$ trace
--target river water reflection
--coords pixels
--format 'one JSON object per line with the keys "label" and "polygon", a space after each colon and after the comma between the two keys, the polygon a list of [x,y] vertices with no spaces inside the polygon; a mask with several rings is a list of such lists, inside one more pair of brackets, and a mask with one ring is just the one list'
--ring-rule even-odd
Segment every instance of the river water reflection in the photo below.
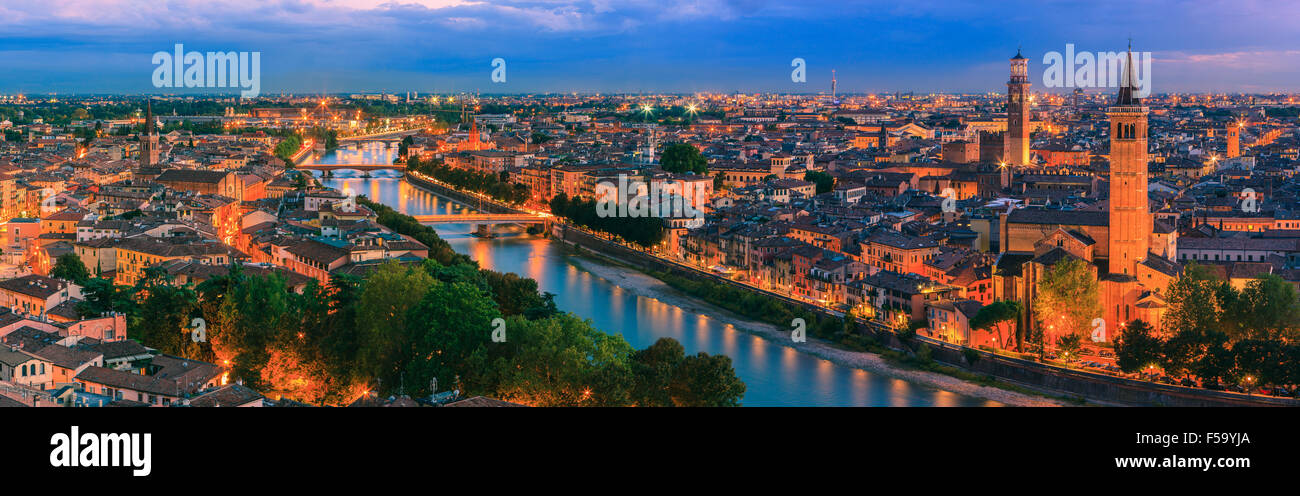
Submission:
{"label": "river water reflection", "polygon": [[[729,356],[740,378],[748,385],[742,403],[747,406],[996,406],[1000,403],[923,387],[893,378],[835,364],[738,330],[719,320],[651,298],[636,295],[581,268],[596,261],[569,253],[561,244],[523,233],[521,228],[497,228],[502,234],[493,240],[471,236],[472,225],[439,225],[436,230],[459,252],[470,255],[484,268],[518,274],[538,280],[541,290],[555,293],[558,307],[591,320],[597,328],[624,336],[636,349],[646,347],[662,336],[680,340],[689,355],[701,351]],[[323,180],[325,185],[377,200],[407,214],[445,214],[465,211],[465,207],[405,182],[396,171],[375,171],[369,179],[354,171],[336,171],[333,178]],[[318,159],[322,163],[356,163],[355,157],[338,158],[327,155]],[[373,149],[374,159],[383,160],[392,151]]]}

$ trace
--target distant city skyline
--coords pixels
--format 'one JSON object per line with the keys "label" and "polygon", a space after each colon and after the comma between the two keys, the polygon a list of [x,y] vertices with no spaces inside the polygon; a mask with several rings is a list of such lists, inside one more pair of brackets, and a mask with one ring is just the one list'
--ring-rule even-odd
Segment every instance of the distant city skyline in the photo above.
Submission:
{"label": "distant city skyline", "polygon": [[[1031,91],[1070,91],[1043,87],[1044,55],[1073,43],[1080,51],[1122,51],[1131,35],[1135,49],[1154,54],[1152,92],[1300,92],[1300,48],[1300,30],[1294,26],[1300,6],[1254,1],[1185,3],[1166,0],[1146,2],[1014,1],[994,6],[978,2],[943,2],[908,6],[876,1],[795,3],[755,0],[508,1],[399,0],[378,5],[358,0],[155,2],[140,0],[54,0],[40,4],[0,5],[0,93],[147,93],[212,94],[214,89],[153,88],[151,55],[184,43],[186,50],[261,52],[261,95],[390,92],[516,94],[538,92],[564,93],[829,92],[834,68],[840,94],[902,91],[953,93],[1005,92],[1007,61],[1020,46],[1029,61]],[[807,83],[791,82],[791,59],[807,60]],[[499,57],[507,61],[507,82],[492,83],[492,59]]]}

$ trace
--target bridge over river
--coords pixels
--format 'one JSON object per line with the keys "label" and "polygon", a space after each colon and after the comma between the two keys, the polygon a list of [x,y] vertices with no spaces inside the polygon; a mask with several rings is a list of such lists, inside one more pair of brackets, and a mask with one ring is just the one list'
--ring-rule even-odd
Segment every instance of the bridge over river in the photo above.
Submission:
{"label": "bridge over river", "polygon": [[341,170],[355,170],[360,171],[383,170],[389,170],[404,171],[406,167],[405,161],[393,164],[353,163],[305,163],[295,166],[300,169],[328,171]]}
{"label": "bridge over river", "polygon": [[463,214],[423,215],[412,215],[418,222],[429,225],[452,224],[473,224],[475,228],[475,235],[482,237],[492,237],[491,226],[503,224],[540,224],[545,226],[550,222],[551,218],[547,216],[523,213],[499,214],[473,213]]}

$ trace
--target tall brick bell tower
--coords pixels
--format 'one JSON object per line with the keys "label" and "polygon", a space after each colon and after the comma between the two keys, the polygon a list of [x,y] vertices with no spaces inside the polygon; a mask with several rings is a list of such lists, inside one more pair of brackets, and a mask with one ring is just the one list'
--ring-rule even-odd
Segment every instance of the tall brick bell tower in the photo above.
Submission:
{"label": "tall brick bell tower", "polygon": [[151,104],[151,99],[147,104],[145,120],[145,129],[143,134],[140,138],[140,165],[144,167],[156,166],[159,161],[159,137],[155,130],[155,119],[152,113]]}
{"label": "tall brick bell tower", "polygon": [[1110,121],[1110,186],[1109,233],[1109,273],[1135,275],[1135,265],[1144,260],[1149,250],[1149,239],[1154,225],[1148,206],[1148,110],[1136,95],[1138,91],[1134,72],[1132,51],[1130,46],[1124,78],[1115,105],[1109,108],[1107,115]]}
{"label": "tall brick bell tower", "polygon": [[1115,103],[1107,112],[1110,122],[1110,183],[1107,274],[1101,278],[1100,285],[1104,318],[1108,323],[1106,340],[1112,340],[1123,324],[1139,317],[1136,306],[1144,291],[1138,272],[1146,269],[1141,264],[1148,256],[1153,225],[1148,202],[1148,110],[1139,97],[1132,51],[1130,45],[1123,81]]}
{"label": "tall brick bell tower", "polygon": [[1030,165],[1030,149],[1029,126],[1030,117],[1029,98],[1028,60],[1019,51],[1010,61],[1010,78],[1007,84],[1008,89],[1007,98],[1007,131],[1004,136],[1003,145],[1003,160],[1008,164],[1021,166]]}
{"label": "tall brick bell tower", "polygon": [[1226,142],[1226,158],[1235,158],[1240,156],[1240,134],[1241,122],[1235,121],[1228,124],[1225,129]]}

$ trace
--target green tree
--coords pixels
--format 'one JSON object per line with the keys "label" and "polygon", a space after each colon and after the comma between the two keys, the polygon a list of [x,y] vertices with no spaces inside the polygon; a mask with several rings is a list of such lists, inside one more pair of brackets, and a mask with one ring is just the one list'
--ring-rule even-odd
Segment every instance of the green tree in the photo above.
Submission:
{"label": "green tree", "polygon": [[1237,368],[1235,376],[1244,377],[1252,377],[1254,383],[1260,385],[1273,385],[1294,384],[1297,378],[1295,345],[1288,345],[1276,340],[1242,340],[1233,345],[1232,350]]}
{"label": "green tree", "polygon": [[128,336],[148,346],[167,354],[196,359],[205,358],[198,344],[193,341],[190,333],[192,320],[198,310],[198,301],[196,293],[190,288],[173,286],[165,270],[158,267],[145,269],[145,276],[137,285],[138,293],[146,294],[141,301],[137,317],[130,322],[128,328]]}
{"label": "green tree", "polygon": [[832,191],[835,181],[834,177],[825,172],[819,171],[811,171],[805,174],[805,180],[816,184],[816,194],[822,194]]}
{"label": "green tree", "polygon": [[134,297],[134,290],[129,286],[119,286],[114,284],[112,280],[95,277],[87,280],[83,286],[82,292],[84,300],[77,307],[78,313],[83,317],[97,317],[113,312],[121,313],[130,315],[134,313],[137,307]]}
{"label": "green tree", "polygon": [[1184,376],[1190,374],[1196,375],[1206,381],[1212,381],[1224,376],[1231,370],[1233,361],[1228,345],[1229,337],[1224,327],[1231,328],[1233,324],[1224,320],[1221,303],[1235,301],[1239,296],[1227,282],[1217,279],[1204,267],[1193,262],[1185,267],[1180,277],[1170,284],[1167,297],[1168,309],[1162,318],[1162,325],[1166,339],[1161,363],[1167,373]]}
{"label": "green tree", "polygon": [[1009,343],[1003,339],[1003,326],[1008,322],[1014,324],[1018,322],[1023,309],[1020,302],[1013,300],[1000,300],[980,308],[974,317],[969,320],[970,329],[992,329],[996,331],[998,336],[999,347],[1008,347]]}
{"label": "green tree", "polygon": [[[440,384],[454,384],[458,378],[465,391],[494,392],[496,376],[488,360],[488,347],[499,347],[503,344],[492,342],[493,320],[502,315],[483,288],[470,282],[441,283],[437,281],[409,311],[406,341],[410,343],[408,356],[396,358],[402,374],[397,378],[407,385],[404,392],[429,394],[428,386],[435,377]],[[509,340],[513,330],[507,324],[504,337]],[[396,386],[391,376],[385,382],[391,386]]]}
{"label": "green tree", "polygon": [[630,360],[634,383],[631,393],[631,400],[636,406],[659,407],[674,406],[669,387],[674,378],[676,369],[685,357],[684,347],[676,340],[669,338],[661,338],[650,346],[632,353]]}
{"label": "green tree", "polygon": [[649,247],[661,243],[666,233],[662,219],[654,216],[629,217],[611,216],[602,216],[598,208],[598,202],[578,197],[567,201],[563,196],[557,195],[550,204],[553,209],[563,207],[563,213],[557,214],[580,226],[617,235],[628,241]]}
{"label": "green tree", "polygon": [[399,150],[398,154],[402,157],[407,157],[408,153],[409,147],[414,144],[414,140],[413,136],[405,136],[399,144]]}
{"label": "green tree", "polygon": [[303,143],[301,135],[293,134],[281,140],[273,150],[273,154],[287,163],[291,163],[291,158],[302,146]]}
{"label": "green tree", "polygon": [[1293,340],[1297,338],[1295,331],[1300,325],[1300,300],[1293,285],[1274,274],[1262,274],[1251,281],[1239,292],[1237,301],[1224,303],[1222,307],[1224,312],[1223,319],[1230,324],[1234,324],[1227,331],[1232,340],[1248,339],[1259,340]]}
{"label": "green tree", "polygon": [[[328,307],[319,339],[315,341],[320,347],[322,360],[330,366],[332,377],[342,380],[363,382],[370,378],[356,366],[360,340],[357,319],[360,298],[364,281],[358,277],[344,274],[331,275],[328,288],[309,284],[304,293],[309,299],[307,305],[309,309],[315,309],[319,299],[326,299]],[[338,389],[346,389],[347,384],[341,384]]]}
{"label": "green tree", "polygon": [[1098,282],[1093,271],[1085,261],[1077,258],[1068,258],[1059,262],[1050,268],[1038,284],[1038,293],[1034,301],[1034,312],[1040,335],[1047,331],[1057,335],[1078,335],[1090,328],[1092,320],[1102,315]]}
{"label": "green tree", "polygon": [[248,276],[239,265],[234,265],[228,274],[205,281],[196,288],[204,301],[203,313],[208,329],[208,339],[213,355],[230,362],[232,375],[254,389],[263,389],[267,386],[264,371],[272,357],[273,345],[279,341],[297,336],[302,330],[300,320],[294,311],[298,301],[297,295],[287,290],[284,277],[276,274]]}
{"label": "green tree", "polygon": [[1078,359],[1082,343],[1081,338],[1078,334],[1065,334],[1058,337],[1056,344],[1057,349],[1060,353],[1061,358],[1067,361],[1074,361]]}
{"label": "green tree", "polygon": [[739,406],[746,389],[745,385],[735,374],[730,358],[724,355],[711,355],[702,352],[684,358],[677,368],[669,388],[669,393],[675,406],[718,407],[730,407]]}
{"label": "green tree", "polygon": [[1212,325],[1220,320],[1219,299],[1232,293],[1223,290],[1226,283],[1214,277],[1204,266],[1191,261],[1184,269],[1182,274],[1169,285],[1166,298],[1168,309],[1161,320],[1165,334],[1171,336],[1176,334],[1181,330]]}
{"label": "green tree", "polygon": [[383,388],[394,388],[414,344],[407,330],[407,321],[411,311],[423,298],[435,281],[426,271],[418,267],[403,266],[395,262],[389,262],[384,264],[366,279],[358,304],[357,316],[358,330],[358,367],[372,377],[379,379]]}
{"label": "green tree", "polygon": [[1133,373],[1138,372],[1149,366],[1160,362],[1162,357],[1163,343],[1154,333],[1153,328],[1143,320],[1139,319],[1131,322],[1123,327],[1114,342],[1114,348],[1117,365],[1125,372]]}
{"label": "green tree", "polygon": [[558,216],[563,216],[567,210],[569,201],[567,194],[561,192],[553,197],[550,201],[549,204],[552,214]]}
{"label": "green tree", "polygon": [[78,255],[74,253],[66,253],[58,257],[55,264],[49,274],[52,277],[67,280],[79,285],[83,285],[91,278],[91,274]]}
{"label": "green tree", "polygon": [[738,406],[746,389],[744,384],[736,377],[729,357],[702,353],[691,356],[686,356],[680,343],[670,338],[661,338],[651,346],[633,353],[630,359],[633,381],[631,396],[633,404],[640,406]]}
{"label": "green tree", "polygon": [[621,336],[607,334],[592,327],[589,321],[564,313],[551,318],[530,321],[516,316],[507,320],[508,349],[492,369],[500,374],[498,394],[501,398],[536,406],[625,406],[630,404],[631,373],[628,367],[628,358],[633,349]]}
{"label": "green tree", "polygon": [[691,172],[699,174],[707,173],[707,161],[695,146],[685,143],[677,143],[667,146],[663,151],[660,158],[660,167],[667,172],[682,173]]}

